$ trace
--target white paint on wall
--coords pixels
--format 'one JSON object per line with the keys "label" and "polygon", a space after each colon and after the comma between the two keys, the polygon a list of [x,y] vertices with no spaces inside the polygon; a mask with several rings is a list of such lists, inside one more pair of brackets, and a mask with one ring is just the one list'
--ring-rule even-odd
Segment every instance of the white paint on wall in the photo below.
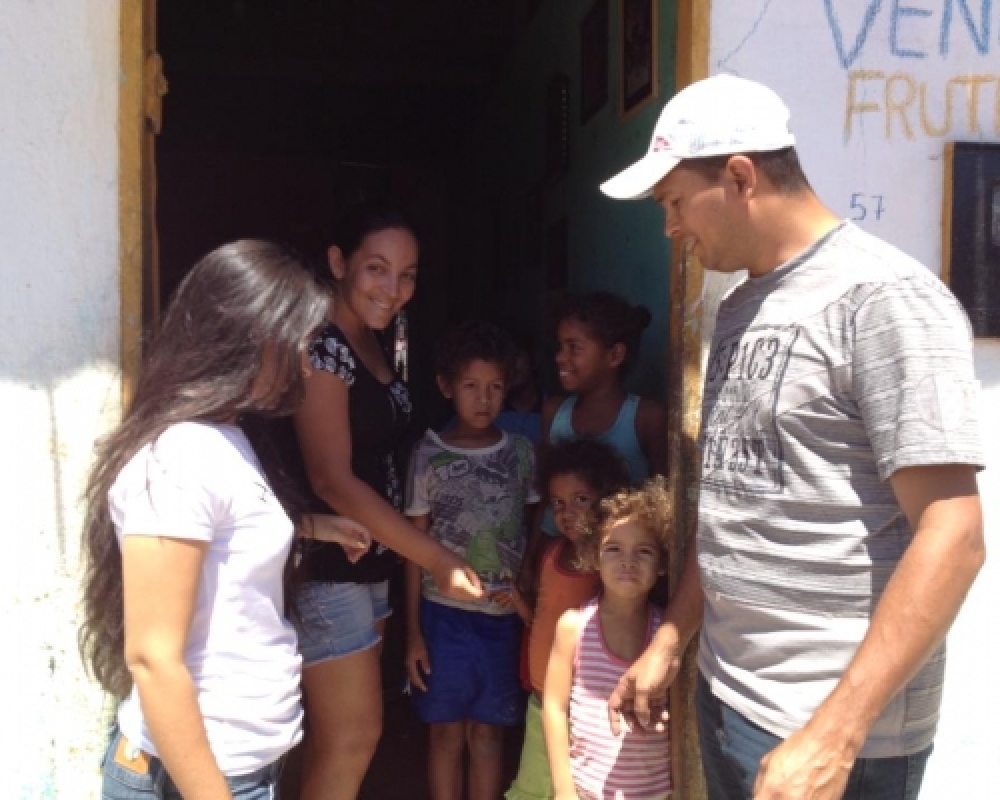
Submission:
{"label": "white paint on wall", "polygon": [[117,182],[118,0],[78,0],[68,3],[4,0],[0,4],[0,391],[0,526],[0,640],[3,644],[0,695],[5,722],[0,730],[0,773],[4,774],[2,795],[11,798],[86,798],[95,796],[104,717],[101,695],[84,676],[76,650],[81,494],[95,440],[120,413]]}
{"label": "white paint on wall", "polygon": [[[874,0],[712,0],[710,72],[727,72],[762,81],[777,90],[789,105],[803,165],[818,193],[835,211],[903,249],[940,274],[941,260],[942,155],[946,141],[1000,141],[1000,0],[961,3],[950,0],[914,0],[905,4]],[[1000,783],[1000,762],[995,722],[1000,716],[1000,688],[995,667],[1000,659],[1000,638],[996,634],[996,610],[1000,605],[1000,566],[993,552],[949,637],[949,663],[940,731],[921,797],[930,800],[985,796]],[[976,370],[982,385],[982,427],[987,466],[979,481],[986,517],[987,548],[994,547],[1000,519],[1000,418],[993,410],[1000,406],[1000,342],[980,340],[975,346]]]}

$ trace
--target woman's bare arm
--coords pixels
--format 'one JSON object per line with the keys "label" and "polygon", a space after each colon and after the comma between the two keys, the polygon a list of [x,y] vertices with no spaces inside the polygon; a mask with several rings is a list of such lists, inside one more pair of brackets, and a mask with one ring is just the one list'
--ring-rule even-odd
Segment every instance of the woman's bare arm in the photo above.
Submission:
{"label": "woman's bare arm", "polygon": [[339,513],[362,524],[376,540],[429,571],[442,591],[460,598],[478,598],[483,595],[478,577],[465,562],[414,527],[381,496],[354,474],[351,467],[352,446],[348,414],[348,387],[340,378],[321,370],[316,370],[306,380],[305,400],[294,418],[299,444],[312,488],[320,498]]}
{"label": "woman's bare arm", "polygon": [[159,757],[182,795],[189,800],[230,800],[231,794],[210,748],[193,680],[184,661],[184,652],[198,592],[202,567],[208,546],[206,542],[151,536],[125,535],[122,550],[125,636],[125,658],[138,692],[141,708]]}
{"label": "woman's bare arm", "polygon": [[301,537],[328,543],[340,544],[344,550],[349,562],[355,563],[371,548],[371,533],[361,524],[339,515],[313,513],[304,515],[301,525],[297,532]]}

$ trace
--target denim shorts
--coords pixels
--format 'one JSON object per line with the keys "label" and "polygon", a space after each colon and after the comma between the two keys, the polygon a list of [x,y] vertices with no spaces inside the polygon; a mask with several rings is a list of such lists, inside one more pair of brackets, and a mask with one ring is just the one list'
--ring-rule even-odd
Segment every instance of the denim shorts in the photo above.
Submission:
{"label": "denim shorts", "polygon": [[388,581],[372,584],[317,582],[306,582],[299,590],[297,597],[297,619],[295,623],[304,668],[323,661],[345,657],[368,649],[378,644],[381,638],[375,624],[391,616],[391,609],[388,602]]}
{"label": "denim shorts", "polygon": [[[150,757],[147,771],[143,774],[116,763],[114,756],[122,735],[116,725],[112,730],[109,745],[102,764],[103,778],[101,800],[183,800],[182,796],[158,758]],[[226,776],[233,800],[279,800],[279,781],[284,758],[249,774],[237,776]]]}

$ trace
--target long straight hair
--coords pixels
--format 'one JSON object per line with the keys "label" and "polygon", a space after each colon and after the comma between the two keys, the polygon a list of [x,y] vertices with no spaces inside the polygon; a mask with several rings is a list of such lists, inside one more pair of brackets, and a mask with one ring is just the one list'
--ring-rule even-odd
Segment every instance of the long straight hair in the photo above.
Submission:
{"label": "long straight hair", "polygon": [[[108,492],[119,474],[137,452],[174,424],[191,421],[223,423],[260,416],[293,414],[304,394],[302,356],[311,336],[323,325],[331,300],[292,250],[280,244],[244,239],[221,247],[201,258],[178,287],[159,333],[151,345],[130,406],[119,426],[98,444],[96,458],[85,493],[83,619],[79,634],[80,651],[91,674],[107,692],[119,699],[127,695],[133,685],[124,658],[125,639],[121,551],[109,511]],[[271,391],[253,391],[266,348],[268,354]]]}

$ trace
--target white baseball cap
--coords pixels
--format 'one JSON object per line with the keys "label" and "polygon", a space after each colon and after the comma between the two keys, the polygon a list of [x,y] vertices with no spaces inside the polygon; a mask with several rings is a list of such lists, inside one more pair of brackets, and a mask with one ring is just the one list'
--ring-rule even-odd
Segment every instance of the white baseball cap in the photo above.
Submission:
{"label": "white baseball cap", "polygon": [[643,158],[600,186],[601,191],[614,199],[636,199],[649,196],[653,187],[682,160],[752,152],[773,151],[795,146],[795,138],[789,129],[790,111],[775,92],[761,84],[738,77],[723,74],[695,82],[678,93],[666,104],[656,124],[648,152]]}

